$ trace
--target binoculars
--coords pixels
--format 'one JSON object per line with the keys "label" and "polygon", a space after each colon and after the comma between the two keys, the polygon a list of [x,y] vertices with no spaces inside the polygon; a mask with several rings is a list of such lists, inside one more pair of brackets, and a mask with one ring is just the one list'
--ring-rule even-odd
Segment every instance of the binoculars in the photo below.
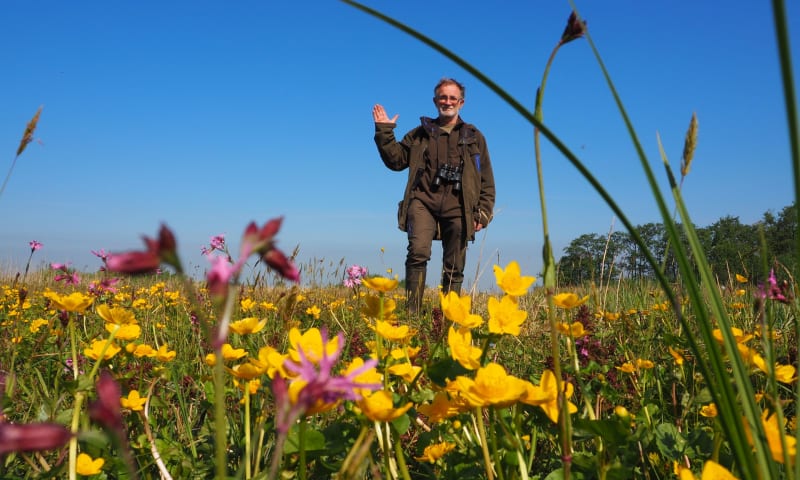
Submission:
{"label": "binoculars", "polygon": [[450,183],[454,186],[452,188],[455,193],[461,190],[462,168],[459,164],[459,166],[448,164],[440,165],[432,181],[432,188],[437,189],[443,182]]}

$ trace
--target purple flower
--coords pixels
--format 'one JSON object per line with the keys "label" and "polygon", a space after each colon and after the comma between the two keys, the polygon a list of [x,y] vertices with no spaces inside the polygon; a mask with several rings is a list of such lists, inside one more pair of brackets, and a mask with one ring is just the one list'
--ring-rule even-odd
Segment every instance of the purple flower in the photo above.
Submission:
{"label": "purple flower", "polygon": [[16,424],[8,422],[0,422],[0,456],[13,452],[25,452],[57,449],[68,443],[72,436],[71,431],[62,425],[51,423]]}
{"label": "purple flower", "polygon": [[33,240],[29,242],[29,245],[31,249],[31,252],[37,251],[37,250],[41,249],[43,245],[39,242],[35,240]]}
{"label": "purple flower", "polygon": [[109,254],[103,249],[98,250],[100,251],[91,250],[90,252],[95,256],[99,258],[105,263],[107,259]]}

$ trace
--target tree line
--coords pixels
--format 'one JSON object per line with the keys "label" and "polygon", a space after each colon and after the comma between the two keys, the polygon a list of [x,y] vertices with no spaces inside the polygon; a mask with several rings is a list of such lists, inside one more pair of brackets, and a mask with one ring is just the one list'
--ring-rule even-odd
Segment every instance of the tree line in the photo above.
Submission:
{"label": "tree line", "polygon": [[[765,265],[771,268],[776,265],[785,267],[793,272],[796,265],[795,246],[797,223],[796,205],[792,203],[775,215],[771,210],[764,213],[762,219],[750,225],[741,223],[737,216],[724,216],[710,226],[695,229],[710,267],[718,279],[725,282],[734,272],[760,279]],[[622,278],[639,280],[654,278],[654,271],[642,251],[627,232],[616,231],[609,234],[587,233],[572,240],[557,263],[558,280],[561,285],[577,285],[587,282],[608,282]],[[669,280],[676,280],[679,272],[663,223],[648,223],[636,226],[638,233],[661,267]],[[688,251],[683,229],[679,228]]]}

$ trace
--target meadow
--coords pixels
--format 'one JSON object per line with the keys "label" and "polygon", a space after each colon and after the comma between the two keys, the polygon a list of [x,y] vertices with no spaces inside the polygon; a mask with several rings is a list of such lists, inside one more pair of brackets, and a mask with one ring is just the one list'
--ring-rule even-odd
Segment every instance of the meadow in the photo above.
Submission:
{"label": "meadow", "polygon": [[[573,12],[545,67],[534,110],[530,112],[476,69],[431,39],[362,5],[344,1],[411,35],[450,58],[500,95],[533,126],[543,234],[543,269],[538,280],[513,262],[492,267],[498,293],[427,291],[422,315],[406,315],[403,288],[398,278],[342,263],[331,272],[320,272],[275,248],[282,218],[244,226],[238,251],[230,251],[223,237],[213,237],[205,252],[211,266],[199,281],[184,273],[180,247],[166,224],[137,251],[95,254],[104,261],[100,272],[78,272],[63,264],[36,267],[41,244],[31,239],[29,260],[23,272],[0,271],[0,407],[0,478],[120,478],[311,479],[411,478],[560,479],[800,479],[796,453],[797,352],[798,340],[796,268],[764,258],[760,269],[714,276],[680,193],[697,143],[697,119],[691,117],[679,170],[674,171],[661,148],[670,201],[664,196],[607,71],[596,54],[640,158],[662,220],[676,274],[667,278],[658,258],[605,189],[572,151],[542,123],[542,98],[550,66],[560,47],[584,38],[594,48],[584,22]],[[540,151],[541,136],[552,143],[608,204],[653,271],[653,279],[595,278],[577,285],[561,284],[550,241]],[[773,2],[789,122],[795,183],[800,169],[800,142],[783,3]],[[28,125],[0,194],[38,124],[38,111]],[[335,278],[329,285],[300,286],[301,274]],[[797,232],[794,253],[800,258]]]}
{"label": "meadow", "polygon": [[[558,340],[567,410],[559,409],[544,292],[513,263],[493,269],[502,295],[441,295],[429,288],[425,314],[409,318],[403,310],[403,292],[396,279],[370,275],[354,264],[326,274],[341,279],[338,285],[305,289],[281,279],[271,285],[243,284],[220,293],[168,271],[124,278],[107,271],[89,275],[57,268],[38,269],[22,278],[4,274],[0,307],[3,422],[0,426],[3,478],[65,478],[70,474],[92,478],[214,478],[218,427],[223,429],[225,476],[245,478],[562,478],[558,416],[572,416],[572,477],[577,478],[670,478],[711,461],[728,466],[732,456],[718,421],[714,403],[672,308],[653,282],[624,282],[556,293]],[[793,382],[797,357],[793,287],[780,279],[751,280],[738,275],[726,280],[724,300],[742,356],[761,406],[783,405],[789,431],[795,431]],[[784,459],[777,422],[769,420],[768,441],[776,459]],[[231,304],[229,331],[215,348],[223,315],[220,294]],[[215,366],[225,366],[221,384],[215,383]],[[794,438],[786,437],[788,453],[794,463]],[[218,424],[217,401],[224,403],[223,423]],[[762,336],[765,317],[769,317],[769,342]],[[778,390],[769,389],[769,371],[775,374]],[[691,316],[691,303],[682,299],[680,309]],[[774,373],[764,358],[773,358]]]}

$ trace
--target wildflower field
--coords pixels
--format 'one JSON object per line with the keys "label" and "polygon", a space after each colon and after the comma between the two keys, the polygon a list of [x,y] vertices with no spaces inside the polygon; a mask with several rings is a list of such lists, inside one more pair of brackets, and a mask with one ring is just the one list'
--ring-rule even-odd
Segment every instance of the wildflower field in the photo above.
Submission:
{"label": "wildflower field", "polygon": [[[67,264],[39,263],[47,247],[33,239],[24,271],[0,271],[0,472],[0,478],[187,479],[573,479],[800,479],[797,449],[798,294],[795,281],[800,249],[797,232],[792,232],[795,260],[788,266],[762,250],[760,271],[745,271],[728,264],[728,276],[713,275],[680,192],[697,142],[697,118],[692,115],[677,175],[662,150],[662,161],[669,184],[669,206],[603,64],[597,56],[639,156],[662,220],[673,270],[668,280],[654,253],[607,192],[577,158],[542,122],[543,88],[557,50],[576,39],[591,41],[584,22],[574,10],[546,65],[533,112],[527,110],[485,76],[433,40],[358,3],[344,2],[404,31],[450,58],[500,95],[532,125],[543,237],[531,243],[543,251],[543,272],[522,272],[516,262],[492,266],[496,287],[489,292],[441,293],[429,288],[420,314],[406,314],[404,287],[397,277],[377,275],[358,265],[340,262],[327,285],[302,286],[301,276],[316,269],[275,248],[282,218],[245,225],[235,252],[222,236],[213,237],[203,252],[209,263],[202,279],[186,275],[179,242],[166,223],[139,251],[95,253],[104,266],[97,272],[77,272]],[[624,226],[655,275],[642,281],[603,274],[577,285],[561,285],[550,241],[539,137],[549,140],[586,178]],[[800,141],[783,2],[773,4],[790,130],[793,176],[800,199]],[[0,192],[0,200],[18,158],[32,140],[41,108],[28,125]]]}
{"label": "wildflower field", "polygon": [[[561,478],[563,457],[559,431],[559,417],[572,417],[571,475],[576,478],[671,478],[702,465],[731,464],[731,453],[717,419],[717,410],[674,313],[655,284],[623,282],[613,288],[567,290],[554,295],[558,352],[562,381],[556,380],[544,292],[514,262],[493,268],[500,295],[426,295],[426,313],[409,319],[399,307],[405,299],[396,279],[370,275],[359,266],[341,267],[342,285],[303,290],[289,281],[269,286],[253,284],[214,290],[214,283],[197,283],[168,272],[125,278],[108,271],[83,276],[58,265],[15,279],[5,271],[0,317],[5,333],[1,339],[3,421],[0,425],[3,478],[63,478],[69,474],[100,478],[212,478],[219,467],[215,445],[224,442],[223,474],[245,478]],[[737,275],[725,282],[724,306],[730,314],[739,356],[745,361],[758,404],[764,407],[763,423],[772,456],[781,463],[795,460],[793,387],[797,354],[793,287],[773,276],[760,283]],[[681,299],[680,310],[691,317],[691,302]],[[782,420],[773,412],[777,405],[786,413]],[[209,248],[225,250],[223,239]],[[559,405],[559,383],[564,394],[564,406]]]}

